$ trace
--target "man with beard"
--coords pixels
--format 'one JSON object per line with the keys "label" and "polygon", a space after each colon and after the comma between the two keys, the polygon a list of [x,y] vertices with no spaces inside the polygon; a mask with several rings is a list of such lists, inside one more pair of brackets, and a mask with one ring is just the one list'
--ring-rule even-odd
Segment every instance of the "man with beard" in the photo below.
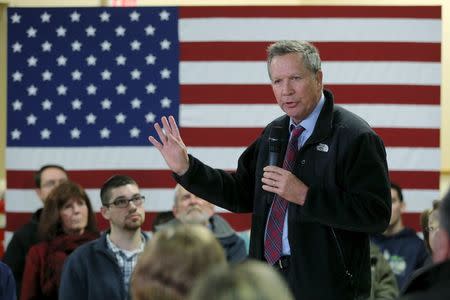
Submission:
{"label": "man with beard", "polygon": [[104,218],[109,221],[110,229],[103,233],[100,238],[84,245],[75,250],[66,261],[62,275],[59,295],[59,299],[106,299],[110,300],[129,299],[129,285],[131,274],[136,264],[139,255],[143,250],[148,239],[141,229],[145,219],[144,201],[145,197],[140,194],[138,184],[130,177],[123,175],[115,175],[106,181],[102,186],[100,195],[102,203],[101,213]]}
{"label": "man with beard", "polygon": [[200,224],[206,226],[211,229],[216,238],[218,239],[225,251],[228,262],[241,262],[247,258],[247,252],[244,240],[238,236],[231,226],[221,217],[219,215],[215,214],[214,205],[203,199],[198,197],[185,189],[181,185],[177,185],[175,189],[175,196],[172,211],[175,218],[164,224],[160,225],[156,228],[157,230],[168,225],[191,224]]}

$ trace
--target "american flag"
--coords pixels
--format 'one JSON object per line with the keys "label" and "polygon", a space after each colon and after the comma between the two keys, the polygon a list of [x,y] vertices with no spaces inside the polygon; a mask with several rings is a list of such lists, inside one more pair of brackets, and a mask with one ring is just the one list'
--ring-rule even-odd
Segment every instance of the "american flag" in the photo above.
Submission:
{"label": "american flag", "polygon": [[[439,147],[441,63],[441,8],[437,6],[420,7],[366,6],[319,6],[248,7],[233,7],[64,8],[16,8],[8,10],[8,105],[6,165],[7,171],[7,190],[6,194],[7,232],[11,233],[24,223],[41,204],[33,190],[32,175],[41,165],[59,163],[69,170],[69,176],[86,188],[96,210],[100,207],[99,188],[105,179],[115,173],[126,173],[136,178],[148,200],[145,204],[147,212],[145,227],[148,231],[154,213],[172,208],[174,180],[159,152],[147,142],[147,136],[153,134],[153,123],[163,115],[173,114],[180,124],[182,136],[191,153],[212,166],[229,170],[236,169],[238,155],[256,138],[267,123],[282,114],[274,99],[269,83],[265,60],[265,49],[271,42],[282,39],[301,39],[313,42],[322,54],[325,86],[334,92],[337,102],[367,120],[386,144],[391,178],[403,187],[407,204],[406,223],[418,229],[418,214],[439,196],[440,151]],[[220,211],[239,231],[249,227],[249,216],[232,214]]]}

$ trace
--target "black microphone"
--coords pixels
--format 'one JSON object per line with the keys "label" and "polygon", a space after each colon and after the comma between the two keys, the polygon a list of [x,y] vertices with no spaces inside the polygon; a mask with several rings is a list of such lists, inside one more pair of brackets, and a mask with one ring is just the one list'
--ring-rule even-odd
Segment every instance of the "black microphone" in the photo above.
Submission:
{"label": "black microphone", "polygon": [[270,128],[269,141],[269,161],[268,165],[273,166],[278,166],[279,156],[281,152],[283,137],[284,136],[283,132],[283,128],[279,126],[274,126]]}

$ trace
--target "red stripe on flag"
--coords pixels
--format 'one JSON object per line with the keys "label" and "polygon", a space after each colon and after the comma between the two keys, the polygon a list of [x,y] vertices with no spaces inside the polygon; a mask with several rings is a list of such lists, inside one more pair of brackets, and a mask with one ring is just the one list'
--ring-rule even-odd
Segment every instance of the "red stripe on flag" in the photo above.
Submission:
{"label": "red stripe on flag", "polygon": [[[251,226],[251,214],[243,214],[223,213],[219,213],[222,217],[226,219],[235,230],[240,231],[248,230]],[[31,219],[32,213],[30,212],[8,212],[7,219],[6,230],[12,232],[17,230]],[[146,212],[145,222],[142,228],[146,231],[152,231],[152,223],[158,212]],[[98,226],[100,230],[106,230],[109,226],[108,221],[103,218],[100,213],[96,213],[96,217]]]}
{"label": "red stripe on flag", "polygon": [[420,223],[420,214],[422,213],[404,213],[403,215],[402,213],[402,218],[403,224],[407,227],[414,229],[417,232],[421,232],[422,230]]}
{"label": "red stripe on flag", "polygon": [[197,6],[191,7],[180,7],[179,14],[179,19],[188,18],[208,18],[219,17],[240,18],[253,17],[276,18],[372,18],[434,18],[441,19],[441,6],[346,6],[280,6],[276,7],[272,6],[241,6],[237,7],[229,6],[202,7]]}
{"label": "red stripe on flag", "polygon": [[[400,85],[326,85],[325,88],[329,89],[334,93],[337,104],[417,104],[440,105],[440,86]],[[271,85],[230,85],[211,84],[207,85],[181,85],[180,90],[180,98],[182,104],[272,104],[276,103],[272,90]]]}
{"label": "red stripe on flag", "polygon": [[[399,185],[404,189],[432,189],[439,190],[439,186],[440,172],[438,171],[390,171],[389,174],[391,180]],[[430,201],[434,199],[422,199],[425,201]]]}
{"label": "red stripe on flag", "polygon": [[440,129],[414,128],[374,128],[378,135],[384,140],[385,146],[394,147],[440,147]]}
{"label": "red stripe on flag", "polygon": [[[370,42],[311,42],[319,49],[322,61],[405,61],[440,62],[441,56],[441,43],[412,43]],[[272,42],[184,42],[180,44],[180,61],[266,61],[266,49]],[[210,50],[215,48],[215,52]]]}

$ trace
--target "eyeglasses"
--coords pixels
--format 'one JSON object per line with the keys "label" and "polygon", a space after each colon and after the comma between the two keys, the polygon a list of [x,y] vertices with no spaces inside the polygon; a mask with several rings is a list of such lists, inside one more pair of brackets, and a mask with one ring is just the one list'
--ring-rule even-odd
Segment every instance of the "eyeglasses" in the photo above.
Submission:
{"label": "eyeglasses", "polygon": [[139,195],[138,195],[129,199],[123,198],[119,198],[107,204],[104,205],[107,207],[111,206],[109,205],[113,205],[116,207],[120,208],[124,208],[128,207],[130,202],[134,202],[132,203],[136,206],[141,206],[145,200],[145,196]]}

